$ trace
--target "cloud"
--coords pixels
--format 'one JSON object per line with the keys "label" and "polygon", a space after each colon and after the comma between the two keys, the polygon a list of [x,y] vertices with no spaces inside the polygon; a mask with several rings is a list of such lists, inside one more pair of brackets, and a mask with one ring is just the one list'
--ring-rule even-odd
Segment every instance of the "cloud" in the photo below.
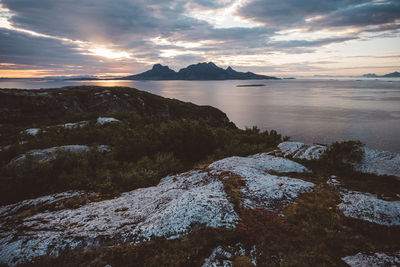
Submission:
{"label": "cloud", "polygon": [[[11,25],[8,30],[0,29],[0,48],[1,62],[9,64],[22,64],[42,68],[46,67],[62,69],[62,66],[76,66],[76,70],[117,71],[140,71],[155,63],[171,64],[177,68],[199,61],[209,61],[214,60],[228,64],[227,58],[235,62],[253,62],[259,54],[264,60],[269,54],[289,55],[315,52],[327,45],[355,40],[365,40],[369,38],[381,38],[392,36],[399,28],[400,1],[346,0],[331,0],[327,1],[315,0],[188,0],[65,0],[61,1],[49,0],[0,0],[0,4],[13,15],[4,16],[5,25]],[[113,61],[92,53],[89,51],[115,51],[112,55],[129,55],[124,58]],[[226,14],[223,23],[218,25],[209,17],[217,14]],[[42,34],[37,37],[17,30],[27,30]],[[252,56],[252,60],[245,60],[245,56]],[[202,14],[206,16],[196,16],[196,12]],[[256,64],[264,64],[259,59]],[[368,38],[361,35],[368,33]],[[233,21],[239,19],[240,23]]]}
{"label": "cloud", "polygon": [[318,47],[334,43],[341,43],[347,41],[359,39],[359,37],[353,36],[355,37],[350,37],[330,38],[325,38],[314,40],[299,40],[279,41],[274,41],[269,43],[269,45],[279,48],[293,48],[314,47]]}
{"label": "cloud", "polygon": [[326,14],[349,5],[365,2],[361,0],[331,0],[327,1],[315,0],[304,0],[300,1],[296,0],[283,0],[279,1],[271,0],[254,0],[248,2],[238,10],[238,15],[254,21],[263,23],[268,26],[283,28],[290,26],[298,26],[306,23],[306,19],[314,16]]}
{"label": "cloud", "polygon": [[[396,1],[390,1],[388,2],[370,2],[359,5],[351,6],[341,9],[339,9],[322,17],[317,19],[312,22],[313,26],[320,28],[329,27],[344,27],[348,26],[357,27],[361,27],[373,25],[384,25],[387,27],[387,23],[392,23],[399,19],[400,19],[400,2]],[[400,24],[395,25],[391,25],[390,29],[396,28],[400,28]]]}
{"label": "cloud", "polygon": [[[296,28],[309,28],[309,30],[333,28],[336,27],[364,27],[372,25],[383,25],[394,22],[400,18],[400,4],[399,0],[387,1],[357,0],[332,0],[328,1],[312,0],[305,0],[301,1],[291,0],[283,0],[279,1],[271,0],[252,0],[243,5],[237,12],[238,15],[246,19],[261,23],[270,27],[276,27],[281,29]],[[398,25],[394,28],[398,29]]]}
{"label": "cloud", "polygon": [[84,58],[80,55],[77,47],[73,45],[57,40],[34,36],[6,29],[0,29],[0,39],[2,40],[0,43],[0,59],[1,63],[8,63],[32,65],[43,66],[49,66],[49,64],[55,64],[59,63],[64,64],[69,64],[76,63],[76,60]]}
{"label": "cloud", "polygon": [[[43,0],[2,0],[3,5],[12,11],[13,15],[11,21],[14,26],[54,36],[58,36],[68,38],[75,40],[81,40],[95,42],[102,42],[123,43],[130,42],[138,38],[160,36],[168,36],[178,31],[183,31],[192,29],[197,26],[205,23],[184,14],[186,1],[179,0],[173,1],[149,0],[138,0],[134,1],[122,0],[109,1],[107,0],[69,0],[65,1]],[[197,1],[203,5],[209,5],[208,1]]]}
{"label": "cloud", "polygon": [[[73,43],[65,41],[43,37],[35,36],[26,33],[0,28],[0,60],[1,69],[52,69],[56,71],[75,73],[87,73],[110,72],[131,73],[136,67],[125,63],[128,62],[109,60],[104,58],[100,59],[97,57],[85,54],[87,51]],[[144,65],[136,62],[136,66],[142,67]]]}

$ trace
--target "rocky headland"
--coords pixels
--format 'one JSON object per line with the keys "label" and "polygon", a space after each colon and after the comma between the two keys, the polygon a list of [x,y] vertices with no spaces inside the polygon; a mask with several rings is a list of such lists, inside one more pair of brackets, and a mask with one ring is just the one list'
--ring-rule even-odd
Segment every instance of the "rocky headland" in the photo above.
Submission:
{"label": "rocky headland", "polygon": [[[50,187],[36,197],[22,196],[23,201],[16,201],[0,206],[0,264],[12,266],[28,264],[39,266],[125,266],[129,265],[150,266],[176,265],[207,266],[311,266],[315,265],[344,266],[395,266],[400,264],[400,154],[370,149],[357,142],[347,142],[324,145],[287,141],[275,132],[262,133],[255,129],[241,130],[234,127],[223,113],[215,109],[161,98],[135,90],[130,93],[120,88],[85,88],[29,91],[25,90],[5,90],[0,92],[6,99],[0,109],[2,128],[7,128],[7,122],[20,121],[23,128],[27,120],[40,122],[36,128],[14,129],[20,139],[16,140],[22,148],[2,147],[2,168],[9,179],[22,179],[18,174],[24,170],[39,170],[41,175],[51,173],[56,190]],[[193,148],[193,153],[183,154],[180,142],[168,148],[178,157],[173,159],[147,154],[138,160],[136,156],[140,147],[136,144],[134,154],[126,154],[132,144],[141,140],[140,130],[151,127],[161,127],[161,136],[156,132],[147,132],[156,137],[151,145],[144,139],[147,148],[156,151],[163,150],[173,140],[157,141],[172,129],[183,131],[188,135],[207,129],[205,142]],[[93,113],[89,119],[70,122],[43,124],[57,114],[66,115],[70,112]],[[171,168],[152,177],[149,172],[164,168],[182,158],[186,159],[194,156],[195,165],[184,168]],[[97,165],[76,169],[70,164],[93,160],[108,166],[84,176],[83,169]],[[114,111],[132,112],[138,116],[156,115],[157,123],[145,124],[138,119],[127,118]],[[158,177],[167,173],[156,182],[130,185],[116,189],[126,180]],[[218,140],[238,135],[231,143],[212,147],[209,153],[201,150]],[[89,140],[86,135],[96,136],[92,143],[82,144],[67,143],[73,137]],[[194,118],[206,121],[197,128],[187,128],[187,121]],[[88,178],[90,186],[96,181],[100,184],[92,187],[76,182]],[[26,103],[27,110],[17,105],[17,98]],[[0,180],[12,189],[17,187],[8,180]],[[12,111],[17,111],[13,118],[6,116]],[[235,151],[240,142],[247,144]],[[131,135],[134,139],[124,139],[124,135]],[[197,122],[192,122],[189,127],[197,127]],[[197,153],[205,153],[203,157],[195,157]],[[116,141],[111,140],[111,135],[117,135]],[[45,110],[52,110],[54,114],[46,114]],[[114,158],[124,163],[113,162]]]}

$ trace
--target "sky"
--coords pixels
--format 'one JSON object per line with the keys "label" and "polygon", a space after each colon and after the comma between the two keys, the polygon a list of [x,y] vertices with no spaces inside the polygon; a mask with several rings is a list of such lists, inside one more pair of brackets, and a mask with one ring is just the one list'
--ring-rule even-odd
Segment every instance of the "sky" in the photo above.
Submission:
{"label": "sky", "polygon": [[32,77],[82,75],[119,76],[138,73],[149,69],[153,64],[160,63],[176,70],[198,62],[212,62],[224,68],[230,66],[239,71],[251,71],[262,74],[281,76],[344,75],[361,75],[367,73],[384,74],[400,70],[400,0],[222,0],[69,0],[0,0],[0,77]]}

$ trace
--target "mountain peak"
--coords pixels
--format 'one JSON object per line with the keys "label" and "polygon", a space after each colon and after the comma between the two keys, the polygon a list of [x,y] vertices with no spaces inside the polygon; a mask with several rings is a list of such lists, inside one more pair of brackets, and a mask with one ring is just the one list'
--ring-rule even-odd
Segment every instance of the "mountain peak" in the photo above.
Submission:
{"label": "mountain peak", "polygon": [[180,69],[178,72],[171,70],[168,66],[164,66],[160,64],[155,64],[151,70],[136,75],[128,76],[123,79],[142,80],[230,80],[235,79],[239,80],[258,79],[276,79],[278,78],[261,75],[258,75],[251,72],[243,73],[245,72],[238,72],[229,67],[225,69],[218,67],[215,63],[211,62],[198,62],[200,63],[189,65],[188,67]]}
{"label": "mountain peak", "polygon": [[400,73],[397,71],[383,75],[377,75],[373,73],[365,74],[361,77],[372,78],[377,78],[381,77],[386,78],[398,78],[400,77]]}
{"label": "mountain peak", "polygon": [[226,72],[231,74],[235,74],[238,72],[233,69],[233,68],[229,66],[230,67],[226,68]]}
{"label": "mountain peak", "polygon": [[162,70],[169,69],[169,68],[168,66],[164,66],[158,63],[159,64],[154,64],[152,68],[152,70]]}

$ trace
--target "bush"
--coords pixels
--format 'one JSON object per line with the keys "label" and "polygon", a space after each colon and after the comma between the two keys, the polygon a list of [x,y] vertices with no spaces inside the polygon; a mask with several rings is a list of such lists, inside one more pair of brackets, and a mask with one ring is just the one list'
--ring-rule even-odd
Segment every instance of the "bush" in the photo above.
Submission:
{"label": "bush", "polygon": [[364,150],[361,148],[365,145],[359,141],[345,141],[341,142],[334,142],[328,146],[326,152],[320,159],[316,160],[296,160],[303,164],[307,167],[311,169],[318,175],[324,176],[328,176],[333,174],[343,176],[356,174],[353,164],[361,161],[363,157]]}
{"label": "bush", "polygon": [[356,163],[361,161],[363,157],[363,152],[362,148],[364,145],[362,142],[358,141],[345,141],[341,142],[335,142],[329,145],[326,154],[327,159],[335,163]]}
{"label": "bush", "polygon": [[[261,131],[256,127],[243,130],[230,127],[213,127],[203,121],[189,120],[162,121],[155,118],[144,118],[129,114],[115,114],[122,122],[99,127],[93,123],[79,128],[71,129],[65,129],[61,127],[50,127],[35,136],[23,136],[28,143],[20,144],[20,139],[7,150],[0,152],[0,163],[2,167],[0,171],[0,203],[8,203],[45,194],[73,189],[92,190],[102,192],[122,192],[141,187],[156,185],[162,177],[188,170],[201,163],[207,163],[221,158],[235,155],[244,156],[265,151],[274,147],[282,141],[282,137],[274,131]],[[100,144],[112,146],[112,153],[100,153],[94,150],[86,153],[74,154],[63,152],[59,152],[55,160],[39,163],[30,158],[21,165],[8,165],[11,159],[29,150],[61,146],[71,144],[89,145],[95,147]]]}

